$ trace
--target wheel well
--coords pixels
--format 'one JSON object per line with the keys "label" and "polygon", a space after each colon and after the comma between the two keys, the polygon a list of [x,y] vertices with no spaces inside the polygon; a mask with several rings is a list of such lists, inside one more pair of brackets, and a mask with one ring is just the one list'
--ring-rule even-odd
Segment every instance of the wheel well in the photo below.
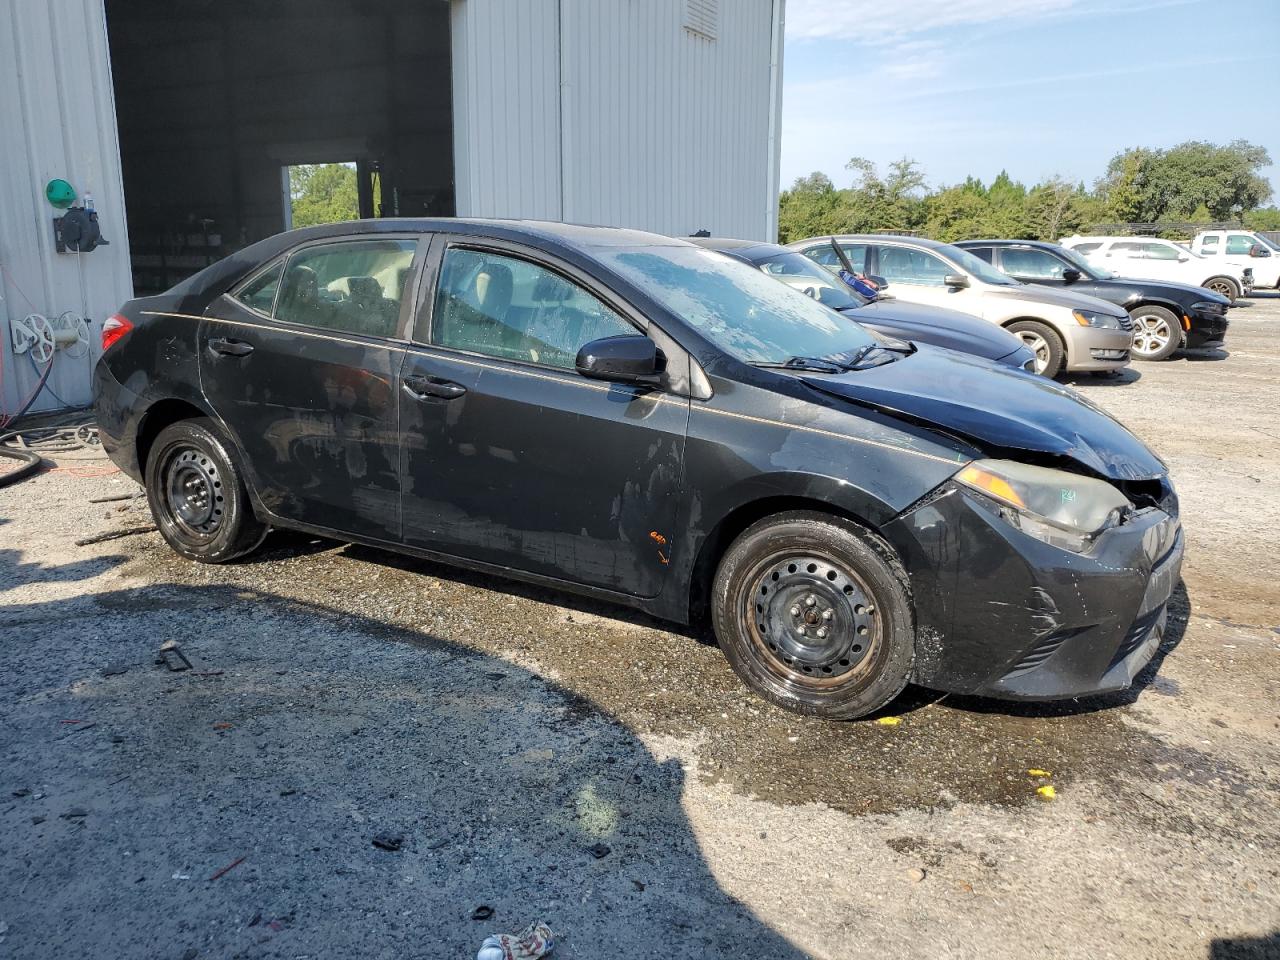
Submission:
{"label": "wheel well", "polygon": [[709,614],[711,587],[720,558],[739,535],[756,522],[771,515],[798,510],[822,513],[849,521],[879,536],[875,526],[858,516],[835,507],[829,502],[796,496],[782,496],[759,499],[740,506],[720,520],[703,542],[692,570],[689,599],[689,623],[696,625],[704,624]]}
{"label": "wheel well", "polygon": [[138,432],[136,445],[138,468],[145,476],[146,462],[152,445],[155,439],[164,428],[174,423],[184,420],[205,417],[207,413],[189,402],[176,399],[166,399],[158,402],[148,409],[144,416]]}
{"label": "wheel well", "polygon": [[1069,358],[1069,347],[1066,336],[1051,322],[1041,317],[1029,316],[1018,316],[1003,322],[1001,326],[1006,329],[1014,323],[1023,322],[1033,322],[1046,327],[1056,335],[1063,350],[1064,358]]}

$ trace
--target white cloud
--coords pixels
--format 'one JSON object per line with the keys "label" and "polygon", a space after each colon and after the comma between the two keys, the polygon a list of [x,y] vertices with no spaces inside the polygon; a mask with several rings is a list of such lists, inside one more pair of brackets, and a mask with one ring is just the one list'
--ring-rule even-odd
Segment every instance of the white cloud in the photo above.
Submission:
{"label": "white cloud", "polygon": [[786,7],[786,31],[789,38],[799,39],[839,38],[870,42],[899,39],[907,35],[949,26],[1005,21],[1060,13],[1083,5],[1082,0],[1006,0],[997,4],[987,0],[911,0],[887,3],[881,0],[789,0]]}

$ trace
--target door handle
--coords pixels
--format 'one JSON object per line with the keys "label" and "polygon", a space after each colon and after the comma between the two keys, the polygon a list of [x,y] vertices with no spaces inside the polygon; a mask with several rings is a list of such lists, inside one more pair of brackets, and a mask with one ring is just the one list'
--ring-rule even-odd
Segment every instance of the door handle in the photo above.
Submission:
{"label": "door handle", "polygon": [[466,388],[455,382],[433,377],[418,375],[411,375],[403,379],[403,388],[411,396],[419,400],[424,400],[430,398],[455,399],[466,393]]}
{"label": "door handle", "polygon": [[254,348],[251,344],[241,341],[219,338],[208,340],[208,346],[211,351],[218,354],[235,357],[241,357],[246,356],[253,352]]}

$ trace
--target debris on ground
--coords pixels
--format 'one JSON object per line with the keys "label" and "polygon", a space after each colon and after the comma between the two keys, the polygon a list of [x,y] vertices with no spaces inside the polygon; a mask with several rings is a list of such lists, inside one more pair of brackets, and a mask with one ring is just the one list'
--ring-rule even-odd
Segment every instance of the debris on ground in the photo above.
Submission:
{"label": "debris on ground", "polygon": [[554,948],[553,933],[544,921],[536,921],[517,934],[501,934],[488,936],[481,945],[476,960],[535,960],[550,955]]}
{"label": "debris on ground", "polygon": [[104,677],[116,676],[126,674],[130,666],[125,663],[117,661],[104,666],[101,671],[101,675]]}
{"label": "debris on ground", "polygon": [[382,832],[375,835],[371,841],[373,846],[389,852],[396,852],[400,850],[403,845],[405,839],[403,835],[386,832]]}
{"label": "debris on ground", "polygon": [[209,881],[214,881],[226,874],[245,861],[248,855],[238,858],[226,866],[217,871],[209,877]]}
{"label": "debris on ground", "polygon": [[142,526],[125,528],[118,530],[101,533],[74,541],[75,546],[87,546],[102,542],[145,533],[155,532],[157,528],[153,525]]}
{"label": "debris on ground", "polygon": [[1037,788],[1036,792],[1043,800],[1052,800],[1056,798],[1056,791],[1054,787],[1050,785],[1047,785]]}
{"label": "debris on ground", "polygon": [[912,868],[905,871],[905,875],[908,880],[917,883],[921,882],[927,878],[927,871],[922,868]]}
{"label": "debris on ground", "polygon": [[489,919],[494,915],[494,909],[488,905],[483,904],[476,907],[471,914],[471,919],[477,921],[481,921]]}
{"label": "debris on ground", "polygon": [[588,848],[590,853],[597,859],[601,859],[610,854],[611,852],[611,848],[603,843],[598,843]]}
{"label": "debris on ground", "polygon": [[166,666],[171,672],[178,672],[192,669],[192,664],[175,640],[169,640],[162,645],[159,651],[155,663]]}
{"label": "debris on ground", "polygon": [[894,726],[898,725],[902,722],[900,717],[888,716],[879,718],[875,721],[878,725],[887,726]]}

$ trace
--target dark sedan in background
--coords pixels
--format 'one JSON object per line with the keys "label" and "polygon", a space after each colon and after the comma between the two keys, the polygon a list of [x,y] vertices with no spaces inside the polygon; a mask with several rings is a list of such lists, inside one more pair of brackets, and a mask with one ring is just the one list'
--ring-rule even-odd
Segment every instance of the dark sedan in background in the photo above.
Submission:
{"label": "dark sedan in background", "polygon": [[690,242],[735,257],[848,317],[877,332],[904,340],[932,344],[1031,372],[1035,372],[1035,355],[1018,337],[998,326],[959,311],[908,303],[887,296],[865,297],[807,257],[792,249],[776,244],[725,238],[690,238]]}
{"label": "dark sedan in background", "polygon": [[161,295],[131,301],[104,324],[104,351],[95,369],[95,406],[103,447],[125,473],[143,482],[160,533],[178,554],[202,562],[226,562],[254,550],[270,527],[298,529],[590,594],[684,623],[707,613],[730,664],[753,690],[785,708],[826,717],[857,717],[884,707],[911,680],[944,690],[1022,698],[1062,698],[1127,686],[1156,650],[1183,553],[1178,504],[1163,462],[1122,425],[1058,384],[947,350],[890,344],[742,262],[679,240],[624,230],[529,222],[384,219],[305,228],[251,245]]}
{"label": "dark sedan in background", "polygon": [[955,243],[1021,282],[1066,288],[1105,300],[1126,309],[1135,322],[1133,357],[1143,360],[1165,360],[1180,348],[1216,348],[1224,345],[1229,322],[1226,315],[1230,300],[1206,288],[1164,281],[1122,278],[1091,265],[1084,257],[1057,244],[1038,241],[1006,240],[974,240]]}

